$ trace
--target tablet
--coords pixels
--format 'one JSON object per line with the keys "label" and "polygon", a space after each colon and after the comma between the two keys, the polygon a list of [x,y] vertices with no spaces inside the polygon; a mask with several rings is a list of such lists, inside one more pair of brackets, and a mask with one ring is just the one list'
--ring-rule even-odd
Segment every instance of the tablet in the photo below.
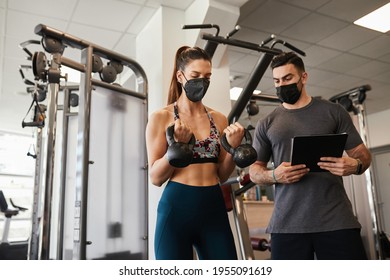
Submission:
{"label": "tablet", "polygon": [[341,157],[344,151],[345,146],[348,135],[349,134],[344,133],[340,134],[328,134],[305,136],[297,136],[292,138],[291,159],[291,165],[301,164],[305,164],[310,170],[310,172],[328,172],[320,168],[317,164],[320,160],[321,157],[329,156],[330,157]]}

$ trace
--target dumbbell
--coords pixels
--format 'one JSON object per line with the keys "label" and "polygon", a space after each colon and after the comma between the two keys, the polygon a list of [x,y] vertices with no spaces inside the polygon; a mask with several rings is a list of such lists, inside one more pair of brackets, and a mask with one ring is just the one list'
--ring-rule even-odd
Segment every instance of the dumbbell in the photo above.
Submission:
{"label": "dumbbell", "polygon": [[227,138],[225,133],[223,134],[221,139],[221,143],[224,149],[228,152],[233,155],[233,160],[239,168],[244,168],[250,165],[255,162],[257,158],[257,154],[256,150],[252,147],[252,138],[250,134],[249,130],[245,129],[245,135],[244,135],[246,142],[247,143],[239,145],[237,148],[234,148],[228,143]]}
{"label": "dumbbell", "polygon": [[192,133],[189,143],[176,142],[174,138],[174,125],[170,125],[166,130],[166,137],[168,145],[167,155],[167,159],[172,166],[180,168],[188,166],[192,162],[193,154],[192,150],[195,143],[195,137]]}
{"label": "dumbbell", "polygon": [[260,251],[264,251],[268,250],[271,251],[271,241],[267,241],[267,240],[263,238],[251,237],[251,241],[252,249],[255,250]]}

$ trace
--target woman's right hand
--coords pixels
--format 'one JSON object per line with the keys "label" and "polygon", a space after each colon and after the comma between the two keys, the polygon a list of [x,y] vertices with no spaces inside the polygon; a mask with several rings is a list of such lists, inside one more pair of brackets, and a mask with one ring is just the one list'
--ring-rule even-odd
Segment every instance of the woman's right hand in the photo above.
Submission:
{"label": "woman's right hand", "polygon": [[244,136],[245,130],[243,126],[240,123],[236,122],[233,124],[231,124],[225,128],[223,132],[226,134],[226,137],[229,144],[231,146],[234,148],[238,147],[241,143]]}
{"label": "woman's right hand", "polygon": [[179,119],[176,119],[174,123],[174,137],[176,142],[187,143],[189,143],[190,140],[193,134],[193,133],[190,127],[185,123]]}

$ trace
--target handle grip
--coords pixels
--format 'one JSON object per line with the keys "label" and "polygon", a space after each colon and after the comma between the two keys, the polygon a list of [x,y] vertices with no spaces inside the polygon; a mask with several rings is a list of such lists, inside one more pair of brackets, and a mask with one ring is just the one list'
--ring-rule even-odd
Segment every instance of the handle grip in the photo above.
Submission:
{"label": "handle grip", "polygon": [[305,52],[304,52],[301,50],[297,48],[289,43],[284,41],[283,45],[284,45],[288,48],[302,55],[302,56],[306,56]]}
{"label": "handle grip", "polygon": [[43,127],[44,125],[44,121],[34,122],[26,122],[22,121],[22,128],[27,127]]}
{"label": "handle grip", "polygon": [[183,24],[182,29],[194,29],[201,28],[199,29],[208,28],[212,28],[215,26],[212,24],[194,24],[192,25],[184,25]]}

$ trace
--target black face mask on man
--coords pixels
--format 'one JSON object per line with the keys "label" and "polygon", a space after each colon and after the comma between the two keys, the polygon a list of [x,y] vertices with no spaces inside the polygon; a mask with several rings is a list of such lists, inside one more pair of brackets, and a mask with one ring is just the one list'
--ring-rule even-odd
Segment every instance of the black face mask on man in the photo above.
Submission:
{"label": "black face mask on man", "polygon": [[188,80],[186,78],[183,72],[183,75],[187,82],[184,86],[184,88],[187,98],[193,102],[197,102],[201,100],[202,100],[206,93],[210,83],[209,79],[205,78],[196,78]]}
{"label": "black face mask on man", "polygon": [[[294,104],[297,102],[301,95],[302,89],[302,87],[300,91],[298,88],[297,83],[292,83],[294,84],[283,85],[279,87],[276,87],[276,92],[279,99],[283,102],[290,104]],[[298,82],[302,79],[300,78]]]}

